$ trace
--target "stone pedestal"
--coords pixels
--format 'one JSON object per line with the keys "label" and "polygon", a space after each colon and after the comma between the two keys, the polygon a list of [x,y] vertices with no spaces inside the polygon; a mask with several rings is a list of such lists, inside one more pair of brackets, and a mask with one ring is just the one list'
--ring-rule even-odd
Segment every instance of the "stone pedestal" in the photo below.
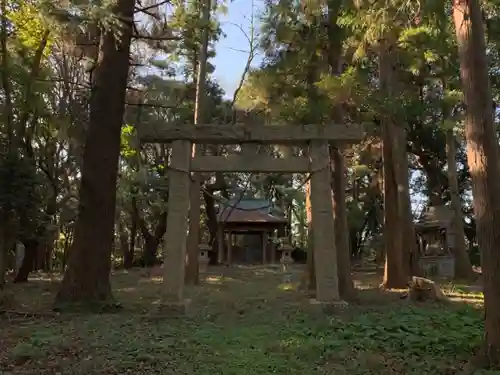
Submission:
{"label": "stone pedestal", "polygon": [[455,275],[455,261],[454,256],[451,255],[447,256],[422,256],[419,260],[419,266],[423,272],[425,277],[429,278],[436,277],[441,277],[449,279],[453,279]]}

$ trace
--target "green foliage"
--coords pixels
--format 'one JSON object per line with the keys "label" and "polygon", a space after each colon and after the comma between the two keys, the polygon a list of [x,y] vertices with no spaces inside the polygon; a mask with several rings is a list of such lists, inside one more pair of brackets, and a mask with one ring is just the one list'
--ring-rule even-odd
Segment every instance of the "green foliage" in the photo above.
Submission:
{"label": "green foliage", "polygon": [[[180,35],[180,39],[166,44],[164,49],[169,52],[168,61],[176,63],[181,63],[179,67],[178,72],[183,74],[187,81],[194,81],[197,67],[199,50],[201,39],[202,31],[205,27],[201,18],[201,2],[195,1],[191,2],[187,2],[180,0],[174,0],[170,2],[173,7],[173,11],[169,14],[166,20],[169,28],[175,31],[176,34]],[[216,54],[212,47],[213,43],[219,40],[222,33],[220,26],[216,18],[212,17],[210,25],[208,58],[212,57]],[[215,11],[218,7],[222,12],[225,8],[223,3],[219,6],[218,2],[212,2]],[[215,69],[209,62],[206,70],[210,73]]]}
{"label": "green foliage", "polygon": [[41,194],[40,190],[41,180],[37,173],[32,160],[21,157],[17,154],[10,153],[0,158],[0,212],[19,217],[33,215],[39,208],[41,201]]}
{"label": "green foliage", "polygon": [[[143,308],[149,311],[161,288],[152,280],[137,283],[132,273],[113,276],[121,297],[128,298],[131,309],[120,314],[76,316],[63,320],[38,321],[29,326],[29,335],[18,341],[26,329],[16,324],[5,331],[6,350],[0,360],[0,365],[8,364],[14,373],[22,366],[24,374],[49,374],[55,367],[63,372],[70,368],[74,375],[135,373],[140,374],[161,374],[171,370],[181,374],[195,375],[224,374],[232,375],[305,374],[343,374],[347,375],[386,374],[389,368],[396,373],[404,375],[440,375],[458,371],[482,340],[482,312],[469,306],[457,304],[444,305],[434,304],[411,305],[401,301],[391,303],[382,298],[379,291],[359,292],[366,304],[370,295],[373,299],[370,305],[350,306],[327,315],[319,306],[313,306],[296,291],[275,288],[283,275],[271,269],[261,270],[219,279],[216,284],[206,283],[196,289],[190,315],[181,319],[142,314]],[[75,358],[88,358],[78,362]]]}
{"label": "green foliage", "polygon": [[[15,44],[18,49],[22,48],[29,53],[32,54],[36,51],[45,32],[50,26],[46,19],[41,12],[40,5],[29,1],[23,1],[19,2],[13,1],[9,5],[10,11],[7,13],[6,17],[15,33]],[[49,42],[44,50],[44,55],[47,57],[54,39],[50,39]]]}
{"label": "green foliage", "polygon": [[135,128],[131,125],[123,125],[121,131],[121,153],[122,157],[127,158],[132,158],[137,156],[137,146],[136,144],[137,136],[135,132]]}

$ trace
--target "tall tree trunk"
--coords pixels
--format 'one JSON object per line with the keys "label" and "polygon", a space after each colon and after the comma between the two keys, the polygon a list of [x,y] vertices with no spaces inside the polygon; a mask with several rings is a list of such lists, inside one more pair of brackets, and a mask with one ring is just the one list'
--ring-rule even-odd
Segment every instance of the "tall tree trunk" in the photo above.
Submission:
{"label": "tall tree trunk", "polygon": [[[384,184],[384,202],[385,224],[384,240],[386,248],[386,257],[384,277],[382,285],[387,288],[405,288],[408,282],[407,278],[404,251],[406,250],[402,247],[403,241],[403,235],[404,227],[401,225],[400,208],[401,199],[398,193],[400,172],[401,165],[398,169],[398,162],[401,163],[396,147],[406,147],[397,143],[402,141],[401,137],[398,133],[395,115],[390,113],[385,113],[383,117],[382,126],[383,152]],[[379,65],[381,86],[381,90],[387,98],[394,98],[394,71],[395,67],[393,46],[389,44],[381,47],[381,51],[379,57]]]}
{"label": "tall tree trunk", "polygon": [[[0,0],[0,30],[1,64],[2,73],[0,75],[3,92],[2,120],[6,127],[8,147],[8,153],[14,155],[17,151],[19,144],[14,129],[13,103],[12,100],[12,89],[9,78],[8,72],[10,71],[9,60],[9,51],[7,45],[9,21],[7,17],[7,0]],[[4,212],[0,209],[0,294],[4,288],[6,278],[8,249],[10,240],[9,237],[10,228],[13,221],[10,212]]]}
{"label": "tall tree trunk", "polygon": [[[128,245],[129,245],[127,233],[125,227],[125,223],[121,222],[120,221],[119,228],[119,243],[120,251],[121,255],[125,258],[128,251]],[[125,260],[124,263],[125,265]]]}
{"label": "tall tree trunk", "polygon": [[3,295],[1,293],[5,287],[7,266],[7,260],[9,241],[9,224],[11,220],[7,215],[0,212],[0,302]]}
{"label": "tall tree trunk", "polygon": [[484,281],[485,330],[484,353],[489,365],[495,369],[500,369],[500,254],[498,250],[500,246],[500,160],[492,107],[492,98],[488,70],[482,13],[479,0],[453,0],[453,17],[456,33],[460,62],[461,77],[466,108],[465,132],[467,144],[466,148],[469,168],[472,181],[473,203],[479,247],[482,254],[481,262]]}
{"label": "tall tree trunk", "polygon": [[[193,181],[191,185],[191,201],[189,217],[189,234],[187,242],[187,259],[185,277],[185,283],[193,285],[198,284],[199,280],[199,264],[198,264],[200,232],[200,217],[201,213],[200,206],[200,200],[201,174],[195,173],[193,176]],[[206,116],[204,103],[206,100],[206,81],[207,69],[208,49],[210,26],[211,0],[199,0],[202,10],[202,18],[203,30],[198,62],[196,92],[194,122],[196,124],[201,124]],[[199,148],[193,144],[193,157]]]}
{"label": "tall tree trunk", "polygon": [[144,242],[142,259],[142,263],[144,267],[153,267],[157,261],[157,253],[159,244],[159,240],[149,233],[145,234],[143,233]]}
{"label": "tall tree trunk", "polygon": [[76,223],[74,243],[69,253],[68,265],[55,303],[61,308],[69,304],[74,304],[84,308],[94,308],[113,300],[110,281],[111,257],[113,246],[115,213],[116,207],[116,191],[121,129],[125,104],[125,95],[129,70],[129,56],[134,14],[134,0],[118,0],[113,12],[119,21],[121,33],[109,29],[102,33],[98,60],[93,75],[93,85],[91,94],[89,123],[83,155],[82,180],[81,178],[79,211]]}
{"label": "tall tree trunk", "polygon": [[[351,275],[350,262],[349,231],[347,220],[347,213],[345,189],[344,158],[341,151],[337,148],[330,147],[330,157],[333,164],[332,175],[332,201],[334,210],[335,226],[335,238],[337,253],[337,264],[339,283],[339,293],[342,298],[349,299],[353,297],[354,287]],[[343,30],[337,25],[341,2],[334,0],[328,0],[328,37],[329,43],[328,60],[331,72],[335,75],[341,75],[341,67],[342,46],[344,37]],[[339,102],[333,106],[332,113],[332,119],[339,123],[343,123],[343,112]]]}
{"label": "tall tree trunk", "polygon": [[458,279],[472,280],[474,276],[466,248],[462,210],[457,177],[456,148],[456,139],[453,133],[453,130],[447,130],[446,134],[447,154],[448,173],[451,201],[451,206],[454,214],[453,218],[454,244],[453,248],[455,259],[455,277]]}
{"label": "tall tree trunk", "polygon": [[159,244],[166,231],[166,225],[167,213],[163,212],[158,219],[158,221],[153,233],[153,234],[150,233],[145,222],[143,218],[138,217],[139,225],[140,229],[143,236],[144,242],[142,259],[142,263],[144,267],[151,267],[155,265],[157,261],[157,253]]}
{"label": "tall tree trunk", "polygon": [[[134,260],[136,239],[137,238],[138,220],[139,218],[137,206],[137,198],[133,194],[131,206],[132,204],[131,223],[129,241],[129,243],[127,251],[124,255],[124,268],[128,269],[133,267]],[[134,194],[134,192],[131,193]]]}
{"label": "tall tree trunk", "polygon": [[429,201],[429,206],[439,206],[444,205],[442,194],[443,184],[440,177],[441,171],[438,166],[437,167],[431,158],[425,157],[420,157],[419,160],[425,172],[427,183],[427,193]]}
{"label": "tall tree trunk", "polygon": [[403,262],[403,274],[406,278],[412,274],[419,274],[418,263],[411,261],[416,258],[417,253],[416,238],[411,207],[411,203],[409,183],[409,171],[407,151],[406,131],[400,123],[396,128],[396,133],[398,137],[394,148],[395,154],[397,175],[398,187],[398,205],[400,224],[402,227],[401,245]]}
{"label": "tall tree trunk", "polygon": [[332,183],[333,187],[333,199],[335,223],[335,238],[337,249],[337,253],[339,288],[339,293],[342,299],[352,299],[355,291],[353,281],[351,275],[350,252],[349,239],[349,230],[347,220],[346,196],[345,192],[344,157],[338,148],[330,148],[330,155],[333,165],[333,179]]}
{"label": "tall tree trunk", "polygon": [[217,262],[218,241],[217,230],[217,214],[215,206],[215,200],[212,195],[213,191],[209,190],[210,191],[203,191],[203,196],[205,204],[206,214],[206,226],[209,232],[209,241],[212,250],[209,255],[210,259],[210,264],[216,264]]}
{"label": "tall tree trunk", "polygon": [[34,268],[37,254],[39,246],[39,241],[35,238],[31,239],[28,239],[22,242],[25,248],[24,256],[20,267],[14,279],[14,283],[20,283],[27,282],[29,277],[30,272],[32,272]]}

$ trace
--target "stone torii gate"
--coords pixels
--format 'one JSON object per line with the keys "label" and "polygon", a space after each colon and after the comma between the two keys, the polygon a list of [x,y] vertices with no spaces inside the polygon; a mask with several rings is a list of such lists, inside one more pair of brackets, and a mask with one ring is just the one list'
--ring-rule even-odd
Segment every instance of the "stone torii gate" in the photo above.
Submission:
{"label": "stone torii gate", "polygon": [[[167,225],[165,236],[164,249],[163,303],[169,305],[184,305],[184,282],[186,247],[188,232],[188,219],[190,204],[190,172],[232,172],[265,173],[311,173],[311,202],[313,226],[313,239],[317,289],[317,300],[322,303],[331,303],[339,299],[337,268],[337,257],[335,245],[333,208],[331,194],[331,176],[328,143],[358,143],[363,135],[362,127],[355,125],[248,125],[244,124],[228,125],[191,125],[173,124],[162,127],[142,126],[137,128],[138,135],[142,143],[170,143],[172,152],[169,168],[169,191]],[[272,144],[304,146],[309,145],[308,156],[291,157],[279,159],[264,155],[196,156],[192,157],[192,144],[234,144],[249,145]]]}

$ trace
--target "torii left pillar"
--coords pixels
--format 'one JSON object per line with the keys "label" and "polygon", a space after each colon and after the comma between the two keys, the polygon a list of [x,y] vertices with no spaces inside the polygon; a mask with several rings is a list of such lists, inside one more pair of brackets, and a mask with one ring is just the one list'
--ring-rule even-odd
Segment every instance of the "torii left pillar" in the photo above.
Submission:
{"label": "torii left pillar", "polygon": [[166,232],[164,238],[164,266],[162,300],[162,306],[181,310],[185,310],[186,306],[189,301],[184,299],[184,284],[185,270],[186,244],[188,233],[188,219],[190,204],[190,178],[191,142],[187,141],[174,141],[172,144],[172,155],[168,173],[169,177],[169,192],[167,222]]}

